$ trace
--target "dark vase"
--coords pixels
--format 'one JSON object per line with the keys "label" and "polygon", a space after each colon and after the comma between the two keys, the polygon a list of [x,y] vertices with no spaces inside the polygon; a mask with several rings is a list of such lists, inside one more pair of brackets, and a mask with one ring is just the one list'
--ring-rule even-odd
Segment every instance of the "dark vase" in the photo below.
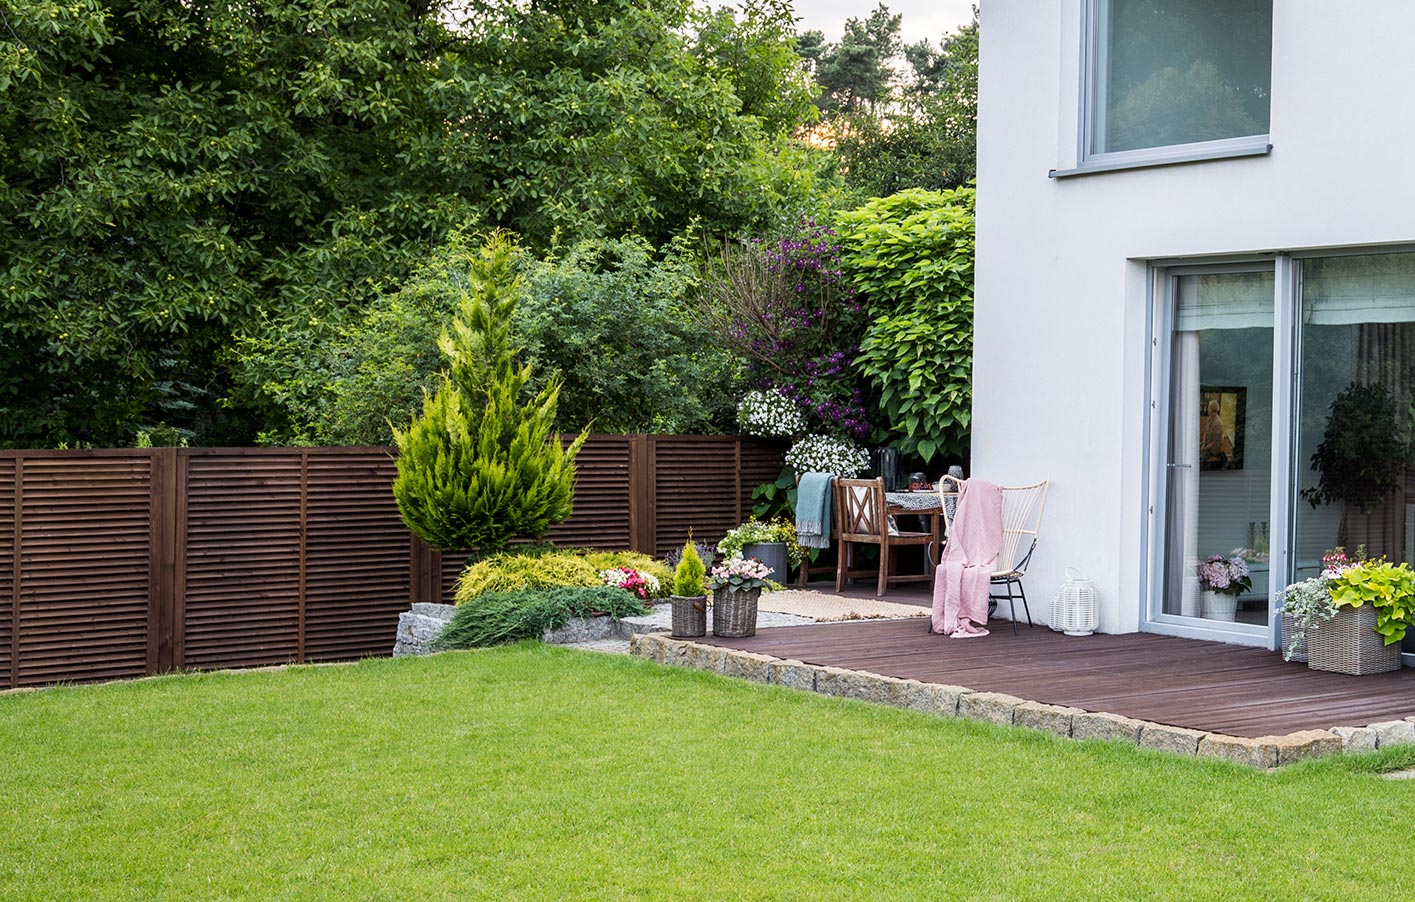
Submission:
{"label": "dark vase", "polygon": [[768,578],[785,585],[789,580],[789,563],[787,547],[786,543],[763,543],[744,546],[742,553],[744,558],[756,558],[773,571],[768,574]]}

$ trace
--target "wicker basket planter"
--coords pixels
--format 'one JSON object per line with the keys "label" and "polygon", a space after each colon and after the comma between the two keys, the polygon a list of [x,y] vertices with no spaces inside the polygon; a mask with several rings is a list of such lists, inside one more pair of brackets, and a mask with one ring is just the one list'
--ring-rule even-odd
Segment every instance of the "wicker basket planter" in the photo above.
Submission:
{"label": "wicker basket planter", "polygon": [[1340,607],[1335,618],[1309,628],[1307,636],[1308,663],[1309,669],[1357,675],[1364,675],[1398,670],[1401,666],[1401,648],[1399,643],[1387,646],[1382,636],[1375,631],[1377,612],[1372,605],[1364,605],[1358,608]]}
{"label": "wicker basket planter", "polygon": [[679,596],[670,596],[671,612],[671,635],[676,638],[692,638],[706,636],[706,611],[708,603],[706,596],[689,597]]}
{"label": "wicker basket planter", "polygon": [[[1292,638],[1297,629],[1295,618],[1288,614],[1280,614],[1280,623],[1281,651],[1285,656],[1292,642]],[[1298,643],[1289,660],[1293,662],[1302,663],[1308,662],[1309,658],[1307,638],[1304,636]]]}
{"label": "wicker basket planter", "polygon": [[712,604],[713,620],[713,631],[716,636],[741,638],[755,635],[757,621],[758,603],[761,592],[760,587],[746,590],[716,589]]}

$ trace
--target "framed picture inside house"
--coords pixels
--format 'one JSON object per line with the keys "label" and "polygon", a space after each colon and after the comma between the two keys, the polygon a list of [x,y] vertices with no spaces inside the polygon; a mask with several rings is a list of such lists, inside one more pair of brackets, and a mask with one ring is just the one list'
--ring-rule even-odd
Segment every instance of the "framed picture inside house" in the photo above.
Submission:
{"label": "framed picture inside house", "polygon": [[1243,468],[1247,388],[1241,387],[1202,386],[1199,393],[1200,437],[1200,470],[1239,470]]}

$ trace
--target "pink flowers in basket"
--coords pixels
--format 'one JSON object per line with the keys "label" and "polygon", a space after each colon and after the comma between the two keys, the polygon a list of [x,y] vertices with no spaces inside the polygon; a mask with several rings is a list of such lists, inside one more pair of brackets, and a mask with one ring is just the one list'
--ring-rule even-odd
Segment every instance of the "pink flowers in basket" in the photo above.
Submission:
{"label": "pink flowers in basket", "polygon": [[599,574],[607,586],[618,588],[628,591],[640,598],[645,599],[655,596],[660,593],[660,582],[654,575],[626,567],[620,567],[603,571]]}
{"label": "pink flowers in basket", "polygon": [[712,590],[725,589],[740,591],[763,588],[774,589],[780,586],[768,578],[772,570],[761,561],[754,558],[744,559],[738,554],[713,567],[706,583]]}

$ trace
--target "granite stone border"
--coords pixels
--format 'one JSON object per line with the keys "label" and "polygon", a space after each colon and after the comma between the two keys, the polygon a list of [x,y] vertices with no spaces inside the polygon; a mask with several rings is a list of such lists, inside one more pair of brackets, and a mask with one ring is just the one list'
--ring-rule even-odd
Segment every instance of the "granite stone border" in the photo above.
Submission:
{"label": "granite stone border", "polygon": [[1116,714],[1037,702],[1001,693],[974,691],[963,687],[896,678],[869,672],[812,664],[674,638],[662,633],[643,633],[630,637],[630,654],[659,663],[700,669],[761,683],[933,714],[1026,728],[1076,740],[1116,741],[1188,757],[1216,759],[1268,770],[1303,760],[1345,752],[1362,752],[1398,745],[1415,745],[1415,716],[1358,727],[1337,726],[1327,730],[1308,730],[1280,736],[1240,737],[1140,720]]}

